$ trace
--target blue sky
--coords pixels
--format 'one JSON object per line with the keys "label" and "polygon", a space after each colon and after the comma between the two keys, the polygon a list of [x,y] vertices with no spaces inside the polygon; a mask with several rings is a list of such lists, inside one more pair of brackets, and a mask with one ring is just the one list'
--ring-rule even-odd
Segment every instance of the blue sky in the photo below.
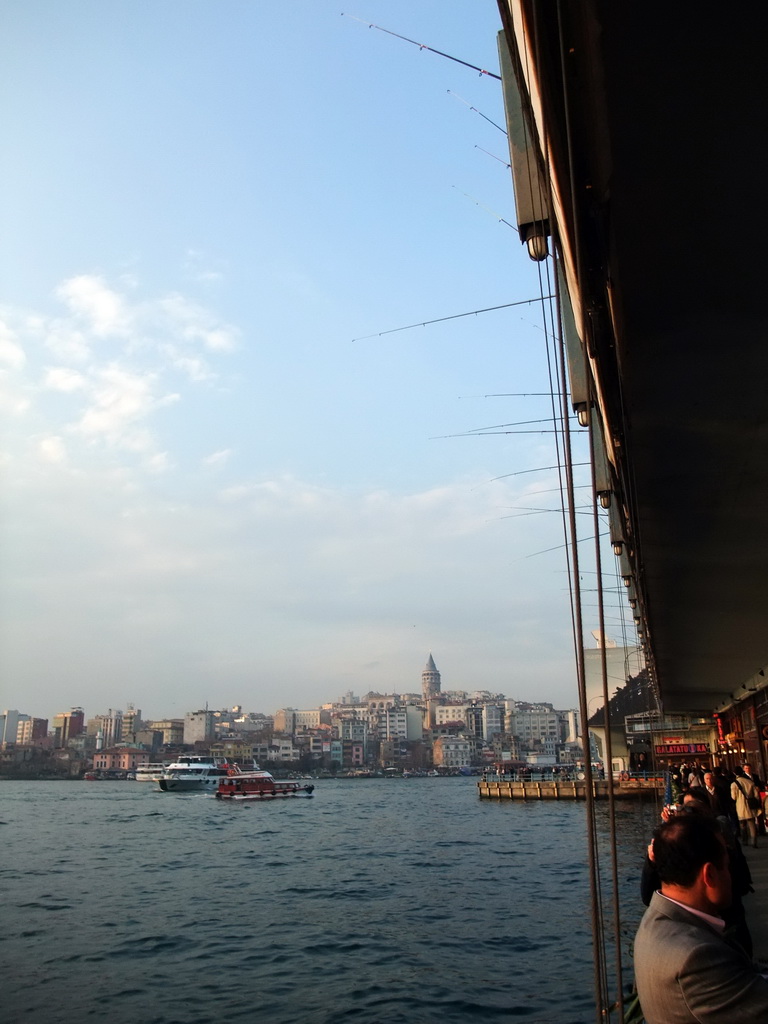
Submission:
{"label": "blue sky", "polygon": [[552,434],[470,435],[483,427],[546,418],[548,399],[487,396],[549,388],[541,313],[535,303],[357,341],[368,334],[539,296],[539,272],[502,218],[515,220],[505,136],[471,107],[503,125],[500,83],[340,14],[354,15],[496,72],[496,3],[368,0],[361,6],[270,0],[7,0],[0,15],[1,234],[0,244],[0,354],[3,418],[3,705],[44,717],[78,704],[91,715],[132,701],[149,716],[178,715],[197,706],[241,703],[252,710],[313,706],[344,692],[416,690],[430,650],[448,688],[487,689],[572,707],[576,698],[561,526],[556,509],[556,474],[524,472],[554,463]]}

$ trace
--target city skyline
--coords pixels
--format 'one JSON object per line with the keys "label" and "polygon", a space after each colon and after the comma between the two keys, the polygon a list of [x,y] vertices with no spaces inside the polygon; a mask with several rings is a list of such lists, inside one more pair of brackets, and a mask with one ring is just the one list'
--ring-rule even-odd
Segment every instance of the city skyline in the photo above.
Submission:
{"label": "city skyline", "polygon": [[[3,96],[3,194],[13,198],[0,248],[0,350],[6,430],[0,515],[3,548],[2,703],[9,707],[120,706],[127,698],[175,717],[219,694],[222,704],[313,706],[327,693],[401,688],[429,649],[440,650],[445,688],[496,689],[527,699],[543,691],[564,707],[576,703],[573,643],[551,415],[545,326],[535,303],[543,284],[508,225],[514,203],[503,134],[475,111],[503,124],[502,92],[494,80],[343,17],[329,4],[140,5],[9,1],[3,10]],[[497,67],[495,6],[371,1],[366,17],[484,67]],[[588,513],[589,470],[581,468],[577,494]],[[530,303],[464,318],[461,314],[517,302]],[[446,317],[459,317],[413,330],[395,329]],[[624,612],[608,623],[622,638]]]}
{"label": "city skyline", "polygon": [[[502,692],[476,688],[465,690],[460,688],[441,690],[441,674],[430,651],[425,667],[421,672],[420,689],[408,689],[394,690],[383,693],[374,690],[360,695],[350,690],[333,700],[323,700],[314,708],[359,706],[378,696],[416,698],[418,704],[423,704],[428,686],[430,699],[435,696],[442,705],[449,706],[486,695],[492,700],[499,699],[523,705],[555,707],[552,702],[540,699],[528,701],[506,695]],[[92,713],[89,718],[85,708],[77,706],[48,714],[49,721],[72,712],[85,712],[85,721],[94,721],[112,716],[151,721],[175,717],[167,715],[146,715],[146,709],[137,707],[135,701],[125,702],[125,707],[111,707]],[[217,713],[234,713],[237,709],[243,716],[262,715],[270,719],[283,710],[302,710],[289,703],[269,711],[259,708],[249,708],[241,703],[213,706],[207,701],[204,708],[187,708],[185,714],[197,714],[203,711]],[[42,717],[25,712],[19,712],[26,717]],[[428,680],[433,684],[430,688]]]}

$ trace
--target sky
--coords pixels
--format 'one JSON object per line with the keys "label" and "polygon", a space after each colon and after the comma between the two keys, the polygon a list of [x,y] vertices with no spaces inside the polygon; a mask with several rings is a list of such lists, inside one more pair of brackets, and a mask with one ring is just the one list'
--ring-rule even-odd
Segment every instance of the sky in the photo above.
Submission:
{"label": "sky", "polygon": [[[90,716],[132,703],[148,717],[178,716],[207,704],[270,713],[281,706],[312,707],[346,693],[416,691],[430,651],[442,674],[443,689],[484,690],[575,707],[576,685],[563,537],[550,424],[549,375],[541,307],[537,302],[458,318],[463,313],[539,297],[542,267],[529,260],[516,235],[500,85],[494,79],[371,27],[377,25],[496,73],[499,14],[494,0],[362,0],[349,9],[321,0],[6,0],[0,12],[0,393],[2,416],[0,704],[43,718],[78,705]],[[586,573],[585,631],[598,625]],[[609,613],[608,632],[625,643],[619,611]],[[589,512],[588,470],[582,469],[578,494]]]}

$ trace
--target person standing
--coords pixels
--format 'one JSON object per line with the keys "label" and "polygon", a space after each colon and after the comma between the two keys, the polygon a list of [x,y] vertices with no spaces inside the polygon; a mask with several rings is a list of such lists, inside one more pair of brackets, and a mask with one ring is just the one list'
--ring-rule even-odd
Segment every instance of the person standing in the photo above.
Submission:
{"label": "person standing", "polygon": [[704,785],[704,773],[709,770],[707,766],[702,766],[697,760],[688,775],[687,781],[688,787],[700,786]]}
{"label": "person standing", "polygon": [[766,783],[753,770],[749,763],[742,764],[742,771],[743,775],[751,780],[756,786],[760,800],[760,807],[756,813],[756,824],[758,834],[766,834],[766,819],[765,815]]}
{"label": "person standing", "polygon": [[635,977],[639,999],[646,1024],[714,1024],[728,1020],[740,1024],[764,1024],[768,1018],[768,983],[739,946],[726,938],[721,912],[731,904],[731,881],[724,839],[715,820],[700,814],[685,814],[673,817],[655,830],[650,853],[661,882],[660,890],[654,893],[636,934],[634,948]]}
{"label": "person standing", "polygon": [[706,791],[708,799],[714,815],[728,817],[731,807],[730,795],[727,787],[723,788],[719,783],[713,772],[708,771],[703,774],[703,783],[702,788]]}
{"label": "person standing", "polygon": [[758,789],[753,781],[747,775],[737,775],[731,785],[731,795],[736,805],[736,811],[740,827],[743,844],[749,842],[753,848],[757,848],[757,814],[761,805]]}
{"label": "person standing", "polygon": [[750,779],[757,787],[758,791],[763,792],[765,789],[765,784],[761,779],[752,769],[751,765],[745,762],[742,766],[742,774]]}

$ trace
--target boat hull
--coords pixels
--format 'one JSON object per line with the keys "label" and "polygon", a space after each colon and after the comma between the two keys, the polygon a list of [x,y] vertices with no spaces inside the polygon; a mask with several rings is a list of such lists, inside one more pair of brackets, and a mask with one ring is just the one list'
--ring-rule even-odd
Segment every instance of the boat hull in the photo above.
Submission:
{"label": "boat hull", "polygon": [[299,797],[312,798],[313,793],[304,791],[294,791],[292,792],[270,792],[246,793],[223,795],[217,792],[217,798],[236,802],[251,801],[266,801],[274,799],[291,798]]}
{"label": "boat hull", "polygon": [[313,797],[314,785],[301,785],[296,782],[277,782],[273,779],[264,777],[252,778],[245,776],[235,776],[221,780],[216,795],[217,799],[236,801],[261,801],[278,800],[299,797]]}
{"label": "boat hull", "polygon": [[160,789],[167,792],[183,792],[206,791],[210,792],[215,791],[222,779],[218,776],[207,776],[187,779],[181,777],[177,777],[171,778],[165,777],[158,780]]}

